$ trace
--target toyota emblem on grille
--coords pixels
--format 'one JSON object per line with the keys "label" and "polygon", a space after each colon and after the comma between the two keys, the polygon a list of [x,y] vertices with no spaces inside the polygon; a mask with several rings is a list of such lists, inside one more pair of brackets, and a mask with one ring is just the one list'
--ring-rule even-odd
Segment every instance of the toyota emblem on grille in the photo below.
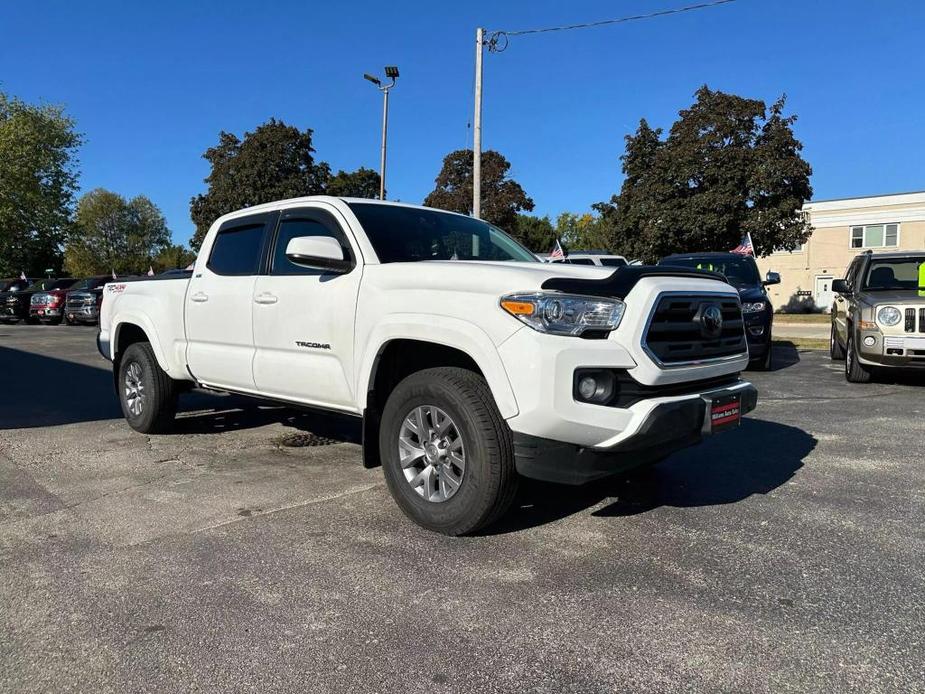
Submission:
{"label": "toyota emblem on grille", "polygon": [[723,319],[722,312],[719,306],[715,304],[710,304],[703,308],[700,319],[702,331],[705,337],[717,337],[722,333]]}

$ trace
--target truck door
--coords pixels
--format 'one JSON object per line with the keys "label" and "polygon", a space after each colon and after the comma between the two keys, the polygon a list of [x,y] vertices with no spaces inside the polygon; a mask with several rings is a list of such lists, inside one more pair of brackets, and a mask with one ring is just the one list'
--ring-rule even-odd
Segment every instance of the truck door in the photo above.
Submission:
{"label": "truck door", "polygon": [[[354,334],[356,306],[362,268],[359,251],[351,233],[336,211],[318,205],[287,210],[283,213],[272,241],[268,273],[257,278],[253,296],[253,317],[255,350],[253,371],[257,389],[263,394],[302,403],[354,411],[356,399],[353,390]],[[291,239],[306,236],[331,236],[340,243],[345,257],[354,263],[351,270],[341,274],[294,264],[285,256],[286,247]]]}
{"label": "truck door", "polygon": [[203,265],[197,264],[190,282],[185,301],[185,316],[187,340],[187,362],[190,370],[197,379],[205,384],[234,390],[255,391],[252,367],[254,344],[252,313],[254,286],[262,264],[270,231],[274,228],[279,212],[230,219],[220,227],[209,248],[202,248],[209,258]]}

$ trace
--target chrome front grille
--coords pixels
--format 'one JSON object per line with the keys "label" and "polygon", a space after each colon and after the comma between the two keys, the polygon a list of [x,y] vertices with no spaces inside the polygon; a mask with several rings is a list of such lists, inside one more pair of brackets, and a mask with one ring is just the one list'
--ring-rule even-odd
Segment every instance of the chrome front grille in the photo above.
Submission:
{"label": "chrome front grille", "polygon": [[[659,297],[643,338],[643,347],[657,363],[667,366],[676,366],[726,360],[748,354],[740,303],[737,297],[725,295],[670,293]],[[716,308],[722,316],[721,326],[717,328],[715,320]]]}
{"label": "chrome front grille", "polygon": [[90,294],[71,294],[68,296],[67,305],[68,309],[78,309],[95,305],[95,297]]}

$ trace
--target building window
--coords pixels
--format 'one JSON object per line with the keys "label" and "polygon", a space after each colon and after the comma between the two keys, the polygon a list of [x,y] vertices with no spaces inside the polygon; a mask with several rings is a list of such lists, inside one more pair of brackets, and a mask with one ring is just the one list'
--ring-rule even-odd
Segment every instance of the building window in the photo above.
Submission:
{"label": "building window", "polygon": [[806,243],[803,243],[796,246],[792,251],[784,248],[779,248],[772,251],[773,254],[788,254],[801,253],[805,252],[806,247]]}
{"label": "building window", "polygon": [[878,225],[855,226],[851,228],[851,248],[875,248],[894,247],[898,246],[898,224],[876,224]]}

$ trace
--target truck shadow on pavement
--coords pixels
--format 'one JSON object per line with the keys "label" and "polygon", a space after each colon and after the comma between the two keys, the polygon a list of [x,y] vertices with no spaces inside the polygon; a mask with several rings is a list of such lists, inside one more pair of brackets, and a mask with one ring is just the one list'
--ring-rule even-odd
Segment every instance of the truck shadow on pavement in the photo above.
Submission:
{"label": "truck shadow on pavement", "polygon": [[738,430],[707,439],[699,445],[674,454],[659,464],[633,473],[615,476],[580,487],[569,487],[525,480],[511,510],[500,523],[488,530],[486,534],[501,534],[518,531],[552,522],[612,500],[609,504],[592,512],[593,516],[600,518],[638,515],[663,506],[678,507],[696,507],[736,503],[756,494],[767,494],[790,480],[803,465],[803,461],[816,446],[816,439],[801,429],[768,421],[746,418]]}
{"label": "truck shadow on pavement", "polygon": [[[54,426],[108,420],[121,420],[123,416],[115,391],[109,364],[100,358],[100,367],[60,359],[31,352],[0,347],[0,373],[4,380],[4,397],[0,399],[0,430]],[[320,437],[342,441],[359,443],[361,428],[356,418],[307,412],[269,404],[240,396],[193,391],[181,395],[174,434],[218,433],[259,427],[279,422],[302,433],[308,431]]]}

